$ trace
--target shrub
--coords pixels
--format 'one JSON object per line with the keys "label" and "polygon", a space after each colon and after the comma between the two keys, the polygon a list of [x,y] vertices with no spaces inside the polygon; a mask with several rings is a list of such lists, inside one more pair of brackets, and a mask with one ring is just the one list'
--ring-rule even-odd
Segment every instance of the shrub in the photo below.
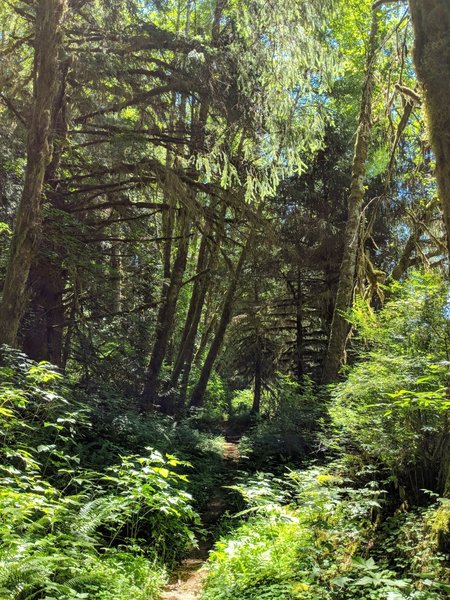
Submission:
{"label": "shrub", "polygon": [[349,371],[346,381],[335,388],[333,404],[330,413],[334,424],[345,447],[361,452],[371,461],[375,461],[389,472],[394,483],[418,498],[423,488],[440,492],[444,490],[448,467],[448,415],[450,404],[447,393],[449,361],[447,348],[450,342],[450,315],[448,307],[449,286],[435,275],[416,275],[404,284],[394,286],[391,299],[377,315],[361,299],[357,302],[352,318],[366,347],[359,360]]}
{"label": "shrub", "polygon": [[323,410],[323,404],[319,398],[314,392],[312,381],[306,378],[302,386],[285,376],[280,375],[276,385],[267,397],[264,405],[265,410],[255,427],[247,435],[243,436],[240,446],[241,453],[250,457],[256,467],[269,464],[301,460],[315,448],[316,434],[320,426],[320,420]]}
{"label": "shrub", "polygon": [[172,564],[195,542],[192,527],[198,523],[198,516],[191,506],[191,496],[186,490],[187,478],[177,470],[189,467],[185,462],[148,448],[145,455],[126,455],[102,473],[82,465],[76,452],[89,426],[86,412],[76,409],[77,401],[69,401],[62,395],[67,389],[61,376],[51,365],[33,363],[19,353],[4,349],[3,379],[0,389],[0,432],[3,438],[0,468],[2,483],[0,493],[0,597],[22,600],[42,598],[63,600],[87,598],[95,600],[156,599],[166,579],[166,564]]}
{"label": "shrub", "polygon": [[381,548],[376,560],[367,553],[377,549],[377,528],[372,519],[373,507],[379,507],[383,493],[374,482],[360,489],[351,487],[340,475],[341,463],[335,463],[328,469],[314,467],[301,471],[289,471],[284,478],[259,473],[234,486],[246,501],[246,508],[237,515],[241,520],[236,529],[230,532],[217,543],[209,558],[209,572],[203,599],[260,599],[349,600],[374,599],[378,600],[435,599],[446,597],[447,589],[443,572],[436,571],[427,579],[420,572],[411,573],[410,569],[395,569],[388,562]]}

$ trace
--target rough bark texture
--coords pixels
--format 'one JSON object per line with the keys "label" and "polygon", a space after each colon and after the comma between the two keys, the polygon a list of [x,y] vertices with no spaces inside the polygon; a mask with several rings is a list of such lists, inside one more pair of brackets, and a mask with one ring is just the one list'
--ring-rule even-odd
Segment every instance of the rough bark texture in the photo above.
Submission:
{"label": "rough bark texture", "polygon": [[[423,88],[431,144],[436,158],[436,174],[447,239],[447,252],[450,258],[450,4],[448,0],[409,0],[410,11],[413,24],[415,40],[414,45],[414,60],[418,78]],[[440,477],[445,493],[449,492],[450,469],[448,431],[448,415],[446,415],[446,430],[445,441],[440,454],[442,467]]]}
{"label": "rough bark texture", "polygon": [[0,343],[16,346],[18,329],[25,310],[27,290],[27,282],[38,238],[41,219],[41,201],[45,171],[52,158],[51,135],[52,112],[58,88],[58,56],[62,41],[62,22],[66,6],[66,0],[40,0],[37,9],[35,32],[34,98],[27,142],[27,162],[23,192],[19,205],[0,307]]}
{"label": "rough bark texture", "polygon": [[431,142],[436,158],[436,175],[447,237],[447,248],[450,256],[450,5],[449,0],[409,0],[410,11],[413,24],[415,40],[414,45],[414,59],[417,75],[424,91],[424,97]]}
{"label": "rough bark texture", "polygon": [[[27,355],[36,360],[46,360],[61,367],[63,348],[63,331],[65,323],[65,313],[63,299],[66,280],[66,274],[63,264],[67,252],[57,240],[54,229],[54,218],[50,218],[42,222],[41,243],[36,247],[27,284],[29,295],[28,305],[19,333],[22,346]],[[52,159],[45,172],[44,185],[46,192],[46,199],[58,212],[64,209],[60,186],[56,185],[56,179],[67,138],[67,107],[66,88],[69,65],[69,61],[61,61],[60,82],[53,109],[52,132],[54,138]]]}
{"label": "rough bark texture", "polygon": [[356,265],[359,243],[359,233],[365,189],[366,164],[369,144],[371,125],[371,107],[374,83],[375,60],[376,56],[378,35],[378,15],[374,10],[368,47],[358,126],[353,161],[351,182],[348,201],[348,214],[345,232],[344,252],[340,269],[339,281],[331,328],[327,355],[325,360],[322,378],[323,383],[329,383],[336,380],[345,352],[345,347],[349,329],[348,324],[342,313],[349,309],[352,303]]}
{"label": "rough bark texture", "polygon": [[198,407],[202,406],[207,386],[213,367],[221,348],[225,336],[226,330],[231,320],[234,302],[237,288],[251,242],[250,236],[241,252],[240,258],[236,267],[226,294],[219,323],[214,337],[202,368],[198,382],[193,391],[191,398],[191,406]]}

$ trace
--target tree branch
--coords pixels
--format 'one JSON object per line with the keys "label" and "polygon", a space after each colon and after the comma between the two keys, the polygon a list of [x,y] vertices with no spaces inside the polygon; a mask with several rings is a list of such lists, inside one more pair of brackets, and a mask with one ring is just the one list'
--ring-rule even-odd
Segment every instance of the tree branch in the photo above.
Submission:
{"label": "tree branch", "polygon": [[375,0],[375,1],[372,5],[372,10],[374,11],[380,8],[385,4],[395,4],[393,3],[399,4],[404,2],[406,0]]}
{"label": "tree branch", "polygon": [[25,119],[14,106],[8,98],[2,93],[0,93],[0,98],[11,112],[16,116],[23,126],[27,128],[27,124]]}

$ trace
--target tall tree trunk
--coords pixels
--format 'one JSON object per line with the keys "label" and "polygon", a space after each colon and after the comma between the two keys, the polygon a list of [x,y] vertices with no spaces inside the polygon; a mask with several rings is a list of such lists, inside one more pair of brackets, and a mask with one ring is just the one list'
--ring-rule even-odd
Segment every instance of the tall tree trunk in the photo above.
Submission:
{"label": "tall tree trunk", "polygon": [[300,268],[298,268],[297,279],[297,283],[295,295],[296,307],[296,374],[298,383],[302,384],[305,371],[303,357],[304,334],[303,329],[303,304],[302,285]]}
{"label": "tall tree trunk", "polygon": [[345,348],[349,330],[348,324],[342,313],[346,311],[351,307],[353,295],[356,264],[359,245],[359,231],[361,223],[365,177],[371,126],[371,106],[373,93],[378,34],[378,11],[374,10],[372,16],[372,23],[367,52],[358,127],[353,158],[352,175],[348,201],[348,214],[345,232],[344,252],[340,269],[339,281],[330,334],[329,343],[322,376],[323,383],[329,383],[336,380],[345,352]]}
{"label": "tall tree trunk", "polygon": [[23,323],[23,351],[34,360],[44,360],[60,366],[62,362],[63,340],[63,331],[65,324],[65,314],[63,300],[63,293],[65,286],[65,278],[61,264],[42,252],[30,270],[29,285],[31,294],[30,301]]}
{"label": "tall tree trunk", "polygon": [[178,356],[174,368],[171,384],[175,387],[181,374],[182,378],[179,394],[181,403],[186,402],[187,389],[195,351],[195,343],[207,294],[211,284],[211,276],[216,266],[219,249],[223,234],[224,219],[226,211],[226,204],[224,203],[219,213],[218,230],[213,240],[211,237],[211,226],[206,224],[200,247],[197,268],[197,273],[205,273],[196,280],[193,291]]}
{"label": "tall tree trunk", "polygon": [[199,379],[193,391],[191,398],[191,406],[198,407],[202,406],[207,386],[213,367],[221,348],[227,328],[231,319],[237,289],[240,278],[251,243],[252,237],[250,233],[242,250],[237,264],[229,285],[225,298],[219,323],[214,337],[202,368]]}
{"label": "tall tree trunk", "polygon": [[263,376],[262,369],[263,365],[262,358],[262,337],[261,324],[259,318],[260,299],[259,296],[259,279],[255,277],[254,284],[254,295],[253,302],[256,313],[254,316],[255,332],[256,343],[254,361],[254,377],[253,400],[251,412],[253,414],[259,414],[261,405],[262,383]]}
{"label": "tall tree trunk", "polygon": [[65,335],[63,341],[61,361],[61,368],[65,371],[68,362],[71,350],[72,338],[75,328],[75,322],[77,311],[77,292],[75,288],[73,292],[73,297],[67,319],[67,326]]}
{"label": "tall tree trunk", "polygon": [[[120,247],[117,243],[113,243],[111,249],[110,268],[111,266],[111,291],[112,295],[111,302],[111,310],[112,314],[119,313],[122,309],[122,280],[123,276],[122,269],[123,268],[121,255],[120,254]],[[115,228],[113,230],[113,235],[117,233],[119,236],[120,230]]]}
{"label": "tall tree trunk", "polygon": [[186,267],[189,245],[189,237],[191,222],[185,210],[181,209],[180,238],[176,256],[173,266],[170,282],[166,291],[163,295],[163,301],[158,314],[156,335],[150,360],[145,377],[144,389],[141,399],[141,407],[144,411],[157,402],[159,381],[160,373],[173,327],[179,293],[182,285],[182,280]]}
{"label": "tall tree trunk", "polygon": [[251,412],[253,414],[259,414],[261,405],[262,385],[262,353],[261,342],[258,338],[257,345],[255,354],[254,373],[254,379],[253,400]]}
{"label": "tall tree trunk", "polygon": [[[171,380],[172,386],[176,386],[181,373],[183,373],[180,395],[181,401],[185,402],[186,394],[195,346],[195,341],[208,288],[211,281],[205,276],[201,276],[200,280],[196,280],[191,298],[180,347],[174,367]],[[202,151],[205,139],[207,122],[209,110],[209,101],[203,100],[200,105],[198,117],[191,142],[191,154],[196,155]],[[209,223],[200,244],[197,268],[197,273],[201,273],[205,269],[210,271],[214,264],[217,247],[215,246],[208,252]],[[213,46],[217,45],[220,33],[220,26],[223,12],[228,0],[217,0],[214,7],[214,14],[211,32],[211,41]],[[225,214],[226,207],[224,203],[223,209]]]}
{"label": "tall tree trunk", "polygon": [[[414,60],[418,78],[424,90],[425,104],[432,147],[436,158],[436,175],[442,208],[447,239],[447,253],[450,259],[450,72],[450,5],[448,0],[409,0],[410,11],[413,24],[415,40],[414,45]],[[448,436],[447,434],[445,450],[442,452],[444,471],[441,476],[444,484],[446,494],[449,494],[450,468]],[[448,431],[448,416],[447,418],[447,433]]]}
{"label": "tall tree trunk", "polygon": [[38,238],[41,219],[41,201],[46,167],[50,163],[52,155],[51,142],[51,128],[53,107],[58,88],[58,57],[63,37],[62,22],[66,6],[66,0],[40,0],[37,9],[35,29],[34,96],[30,127],[27,142],[27,162],[23,192],[19,205],[0,307],[0,343],[16,345],[19,325],[25,310],[27,290],[26,286]]}
{"label": "tall tree trunk", "polygon": [[197,278],[194,282],[189,307],[187,313],[177,356],[175,361],[171,379],[171,385],[176,386],[191,346],[195,340],[204,300],[206,294],[208,278],[205,276],[209,261],[209,238],[210,230],[206,224],[205,230],[202,236],[198,254],[196,269]]}
{"label": "tall tree trunk", "polygon": [[[28,305],[20,330],[23,350],[34,360],[46,360],[61,367],[63,348],[63,331],[65,323],[65,311],[63,301],[66,278],[63,262],[66,255],[65,249],[57,242],[54,230],[56,217],[53,216],[43,220],[41,240],[33,257],[27,287],[30,293]],[[52,131],[54,139],[52,159],[45,171],[44,184],[47,200],[57,212],[64,210],[62,196],[55,182],[67,138],[67,108],[66,89],[69,66],[69,60],[61,61],[60,82],[53,109]]]}
{"label": "tall tree trunk", "polygon": [[211,308],[212,300],[212,294],[210,294],[205,299],[205,306],[206,304],[205,314],[203,322],[202,333],[199,345],[194,357],[194,363],[197,367],[200,365],[204,351],[208,345],[209,341],[215,330],[219,316],[218,312]]}
{"label": "tall tree trunk", "polygon": [[[145,378],[144,388],[141,400],[141,407],[144,411],[157,402],[160,372],[169,345],[174,323],[176,307],[184,273],[186,269],[189,247],[189,234],[191,226],[191,222],[187,215],[187,208],[182,208],[181,213],[182,223],[180,229],[180,237],[176,257],[170,273],[170,282],[162,305],[158,315],[156,337],[150,361]],[[204,138],[204,132],[208,115],[208,104],[204,101],[200,107],[200,116],[192,125],[193,132],[190,147],[190,154],[195,157],[199,152],[202,146]],[[170,255],[165,251],[164,260],[164,273],[170,268]],[[165,410],[164,406],[160,407]]]}
{"label": "tall tree trunk", "polygon": [[436,175],[447,237],[447,249],[450,257],[450,100],[450,4],[448,0],[409,0],[410,11],[414,30],[414,60],[418,78],[423,87],[427,117],[432,146],[436,159]]}
{"label": "tall tree trunk", "polygon": [[163,211],[162,218],[162,235],[164,239],[163,252],[163,279],[169,282],[171,275],[172,240],[174,229],[176,211],[171,200],[167,191],[166,190],[164,196],[164,201],[169,204],[169,210]]}
{"label": "tall tree trunk", "polygon": [[[207,272],[197,281],[193,291],[185,325],[182,341],[172,375],[171,384],[173,388],[177,386],[180,375],[182,375],[181,383],[179,389],[179,409],[185,405],[189,380],[195,349],[195,343],[203,309],[208,288],[211,282],[210,275],[214,260],[214,256],[210,254],[204,267]],[[200,259],[196,267],[200,268]],[[215,253],[214,247],[211,252]]]}

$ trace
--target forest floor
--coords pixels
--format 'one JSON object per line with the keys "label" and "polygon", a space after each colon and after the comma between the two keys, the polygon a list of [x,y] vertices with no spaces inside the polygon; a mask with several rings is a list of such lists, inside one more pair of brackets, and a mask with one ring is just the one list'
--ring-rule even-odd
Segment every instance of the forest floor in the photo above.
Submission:
{"label": "forest floor", "polygon": [[[214,528],[227,506],[227,493],[222,484],[213,490],[206,508],[201,517],[203,526],[209,533],[205,538],[200,540],[198,547],[193,549],[183,561],[171,577],[160,600],[196,600],[200,597],[204,580],[207,574],[204,567],[210,550],[214,543]],[[224,456],[226,479],[227,483],[231,484],[234,476],[233,472],[238,469],[240,460],[238,444],[242,433],[228,429],[225,435]]]}

